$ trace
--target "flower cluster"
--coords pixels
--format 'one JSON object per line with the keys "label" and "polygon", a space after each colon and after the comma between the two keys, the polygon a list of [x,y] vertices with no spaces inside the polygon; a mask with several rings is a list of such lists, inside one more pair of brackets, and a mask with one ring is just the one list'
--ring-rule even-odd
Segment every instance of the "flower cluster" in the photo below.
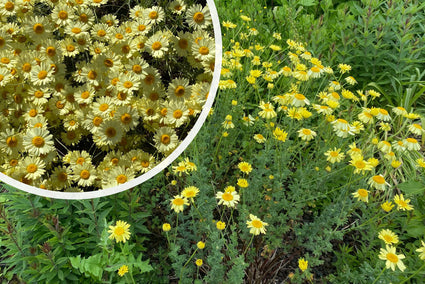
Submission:
{"label": "flower cluster", "polygon": [[191,121],[200,112],[209,92],[215,61],[215,45],[211,30],[212,20],[208,7],[198,4],[188,5],[182,0],[173,1],[162,6],[145,7],[139,4],[119,7],[120,13],[115,13],[117,3],[105,0],[84,0],[32,1],[2,1],[0,7],[1,24],[0,31],[0,83],[2,99],[0,103],[0,163],[1,171],[21,182],[49,190],[77,191],[101,189],[120,185],[148,171],[176,148],[187,132]]}

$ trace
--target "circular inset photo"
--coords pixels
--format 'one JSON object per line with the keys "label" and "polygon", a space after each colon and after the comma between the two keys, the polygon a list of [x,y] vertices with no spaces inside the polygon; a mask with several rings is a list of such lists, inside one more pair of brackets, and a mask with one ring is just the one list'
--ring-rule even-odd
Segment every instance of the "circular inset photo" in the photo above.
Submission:
{"label": "circular inset photo", "polygon": [[42,196],[67,199],[93,198],[117,193],[138,185],[158,173],[176,159],[194,138],[208,115],[217,89],[221,64],[221,33],[217,14],[213,1],[129,1],[107,0],[33,0],[27,1],[4,1],[0,11],[0,169],[0,180],[16,188]]}

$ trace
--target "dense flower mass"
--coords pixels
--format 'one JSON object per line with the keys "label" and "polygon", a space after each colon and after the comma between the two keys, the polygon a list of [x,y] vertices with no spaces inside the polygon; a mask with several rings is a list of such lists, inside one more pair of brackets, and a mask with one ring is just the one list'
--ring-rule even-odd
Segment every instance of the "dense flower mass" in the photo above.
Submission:
{"label": "dense flower mass", "polygon": [[215,43],[212,37],[212,21],[208,7],[198,4],[188,5],[183,1],[174,1],[176,5],[150,6],[135,3],[118,7],[121,13],[115,13],[117,1],[71,1],[67,0],[51,1],[30,1],[2,2],[0,36],[0,83],[2,100],[0,104],[0,168],[2,172],[21,182],[45,189],[63,191],[88,191],[120,185],[151,169],[175,149],[188,131],[191,123],[201,111],[209,92],[215,61]]}

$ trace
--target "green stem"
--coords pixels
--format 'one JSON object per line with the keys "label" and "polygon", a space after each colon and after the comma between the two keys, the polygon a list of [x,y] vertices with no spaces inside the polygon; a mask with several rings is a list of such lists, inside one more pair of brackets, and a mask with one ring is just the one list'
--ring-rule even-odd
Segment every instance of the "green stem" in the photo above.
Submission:
{"label": "green stem", "polygon": [[378,276],[374,281],[372,284],[375,284],[382,275],[386,268],[387,267],[384,267],[381,272]]}
{"label": "green stem", "polygon": [[415,276],[420,272],[423,272],[425,267],[425,261],[424,264],[409,277],[401,282],[400,283],[400,284],[404,283],[408,281]]}
{"label": "green stem", "polygon": [[246,248],[243,254],[245,255],[253,240],[254,236],[254,235],[253,233],[249,243]]}

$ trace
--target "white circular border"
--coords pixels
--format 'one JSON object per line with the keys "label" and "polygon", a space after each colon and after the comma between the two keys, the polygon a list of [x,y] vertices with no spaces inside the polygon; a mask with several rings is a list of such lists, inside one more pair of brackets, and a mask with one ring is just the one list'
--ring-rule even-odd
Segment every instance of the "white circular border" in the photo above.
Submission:
{"label": "white circular border", "polygon": [[219,83],[222,60],[222,41],[220,25],[218,14],[213,0],[207,0],[207,4],[209,8],[212,17],[215,41],[215,64],[213,78],[208,97],[198,118],[195,124],[186,137],[175,150],[160,163],[148,172],[134,179],[129,181],[122,185],[100,190],[87,192],[59,192],[37,188],[20,182],[0,172],[0,180],[9,185],[21,190],[40,196],[58,199],[76,199],[74,200],[89,199],[103,197],[122,192],[141,184],[151,178],[170,165],[188,146],[196,136],[206,119],[209,113],[215,98]]}

